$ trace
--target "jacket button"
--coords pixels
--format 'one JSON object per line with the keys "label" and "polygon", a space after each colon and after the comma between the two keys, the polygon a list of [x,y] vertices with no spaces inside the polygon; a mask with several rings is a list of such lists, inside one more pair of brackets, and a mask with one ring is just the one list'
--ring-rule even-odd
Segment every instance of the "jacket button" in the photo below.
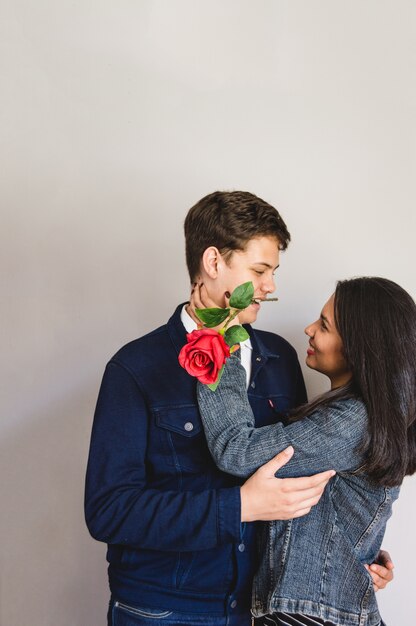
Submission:
{"label": "jacket button", "polygon": [[235,600],[233,600],[230,605],[232,609],[236,608],[237,604],[237,601]]}
{"label": "jacket button", "polygon": [[238,545],[238,549],[240,552],[244,552],[245,550],[245,545],[246,544],[242,543]]}
{"label": "jacket button", "polygon": [[255,388],[255,384],[254,380],[251,384],[251,387],[254,388]]}
{"label": "jacket button", "polygon": [[186,422],[184,425],[184,429],[188,432],[190,432],[194,429],[194,425],[190,422]]}
{"label": "jacket button", "polygon": [[257,362],[260,362],[261,361],[261,357],[259,355],[256,359]]}

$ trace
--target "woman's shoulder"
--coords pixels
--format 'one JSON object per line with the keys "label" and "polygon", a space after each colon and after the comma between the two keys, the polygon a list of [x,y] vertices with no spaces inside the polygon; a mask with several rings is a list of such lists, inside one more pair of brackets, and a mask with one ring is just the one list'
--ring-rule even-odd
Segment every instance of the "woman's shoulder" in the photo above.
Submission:
{"label": "woman's shoulder", "polygon": [[367,421],[367,412],[366,407],[362,399],[356,396],[350,396],[350,397],[335,399],[327,404],[323,407],[319,407],[318,412],[324,418],[338,421],[339,419],[348,418],[350,425],[362,423],[364,425]]}
{"label": "woman's shoulder", "polygon": [[363,401],[360,397],[356,396],[351,396],[349,397],[339,399],[330,404],[342,409],[347,410],[351,410],[357,413],[367,414],[366,406]]}

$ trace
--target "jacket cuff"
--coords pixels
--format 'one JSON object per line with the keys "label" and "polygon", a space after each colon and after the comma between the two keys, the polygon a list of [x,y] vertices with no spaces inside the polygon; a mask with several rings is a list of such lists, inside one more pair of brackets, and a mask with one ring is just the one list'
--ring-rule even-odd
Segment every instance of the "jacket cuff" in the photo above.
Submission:
{"label": "jacket cuff", "polygon": [[234,542],[240,542],[242,539],[241,531],[242,527],[241,520],[241,506],[240,487],[224,489],[218,490],[217,505],[218,535],[219,544]]}

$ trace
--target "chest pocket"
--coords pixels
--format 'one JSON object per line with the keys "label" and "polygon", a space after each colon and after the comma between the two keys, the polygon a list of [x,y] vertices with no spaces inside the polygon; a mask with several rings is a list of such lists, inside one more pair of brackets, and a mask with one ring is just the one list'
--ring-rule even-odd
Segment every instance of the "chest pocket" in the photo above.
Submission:
{"label": "chest pocket", "polygon": [[166,462],[180,471],[184,472],[188,471],[193,472],[206,468],[210,461],[210,457],[197,405],[180,405],[182,406],[157,408],[153,409],[153,415],[161,436],[161,443],[164,448]]}

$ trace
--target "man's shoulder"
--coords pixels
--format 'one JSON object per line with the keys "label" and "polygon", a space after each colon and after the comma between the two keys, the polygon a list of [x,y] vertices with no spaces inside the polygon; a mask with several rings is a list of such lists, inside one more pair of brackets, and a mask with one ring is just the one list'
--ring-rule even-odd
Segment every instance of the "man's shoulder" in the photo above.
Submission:
{"label": "man's shoulder", "polygon": [[168,322],[150,331],[144,335],[129,342],[122,346],[114,355],[110,360],[129,369],[136,371],[138,368],[142,370],[156,363],[160,364],[165,361],[176,360],[177,356],[174,347],[175,332],[181,332],[177,329],[181,327],[180,318],[180,310],[181,306],[180,304]]}
{"label": "man's shoulder", "polygon": [[110,360],[119,362],[130,361],[131,359],[135,359],[141,354],[145,354],[152,351],[158,350],[161,345],[168,339],[167,327],[166,323],[140,337],[133,339],[121,347]]}

